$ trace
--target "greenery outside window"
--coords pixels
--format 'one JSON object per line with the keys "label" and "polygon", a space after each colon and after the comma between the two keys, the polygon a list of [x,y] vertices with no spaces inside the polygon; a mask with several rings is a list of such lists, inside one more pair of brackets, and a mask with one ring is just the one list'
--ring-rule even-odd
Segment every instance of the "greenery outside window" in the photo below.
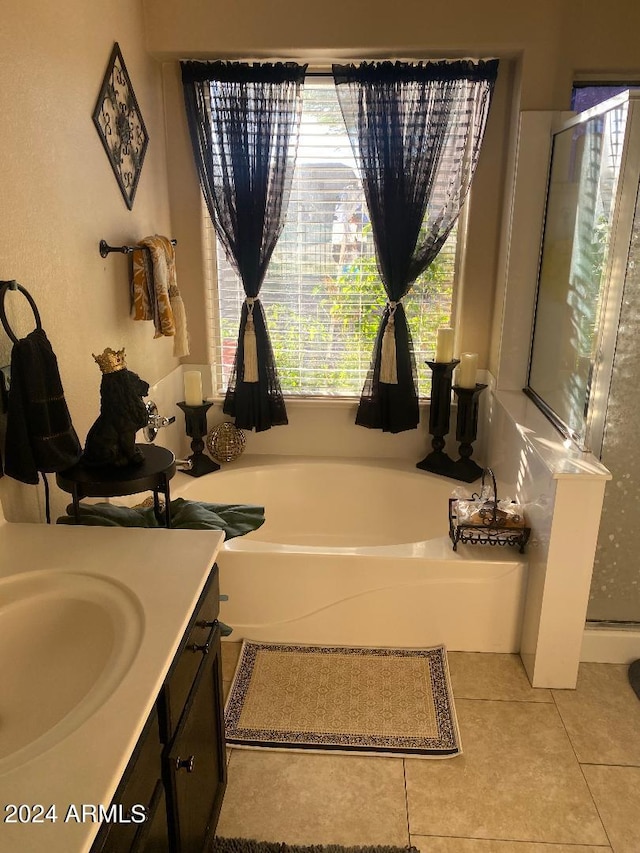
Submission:
{"label": "greenery outside window", "polygon": [[[304,90],[304,103],[297,160],[286,223],[272,257],[260,295],[264,307],[283,393],[287,395],[353,397],[361,395],[386,297],[377,269],[372,238],[363,191],[331,77],[306,79]],[[457,227],[432,265],[421,276],[403,301],[414,341],[420,397],[430,395],[430,371],[424,362],[434,354],[437,328],[451,323],[456,263]],[[216,242],[214,231],[203,204],[207,241],[215,256],[216,281],[212,286],[210,315],[217,320],[214,332],[218,391],[225,389],[232,366],[237,340],[238,319],[245,296],[241,283]]]}

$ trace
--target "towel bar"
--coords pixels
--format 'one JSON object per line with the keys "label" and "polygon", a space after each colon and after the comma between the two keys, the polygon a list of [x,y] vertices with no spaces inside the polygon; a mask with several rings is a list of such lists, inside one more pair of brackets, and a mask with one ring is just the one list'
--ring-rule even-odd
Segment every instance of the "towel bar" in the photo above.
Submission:
{"label": "towel bar", "polygon": [[[124,245],[117,247],[108,245],[106,241],[103,238],[99,243],[99,251],[102,258],[106,258],[110,252],[115,252],[129,254],[134,251],[134,249],[140,247]],[[177,239],[173,239],[170,241],[173,246],[177,245]]]}
{"label": "towel bar", "polygon": [[18,291],[23,294],[29,303],[33,312],[37,330],[42,329],[40,316],[36,304],[31,295],[26,289],[15,280],[9,280],[7,281],[0,281],[0,321],[9,337],[14,343],[18,343],[18,339],[11,328],[6,315],[5,308],[5,296],[8,291]]}

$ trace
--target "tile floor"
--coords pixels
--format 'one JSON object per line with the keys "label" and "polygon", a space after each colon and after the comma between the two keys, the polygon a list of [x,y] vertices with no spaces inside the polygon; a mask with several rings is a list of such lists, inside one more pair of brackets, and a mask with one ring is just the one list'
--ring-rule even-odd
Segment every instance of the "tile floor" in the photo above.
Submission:
{"label": "tile floor", "polygon": [[[464,755],[447,760],[431,760],[272,752],[268,750],[230,749],[228,786],[217,831],[220,836],[235,836],[305,845],[318,844],[415,846],[423,853],[640,853],[640,702],[627,682],[627,666],[582,663],[576,691],[531,689],[518,656],[452,652],[448,655]],[[240,643],[223,643],[223,671],[227,691],[235,668]]]}

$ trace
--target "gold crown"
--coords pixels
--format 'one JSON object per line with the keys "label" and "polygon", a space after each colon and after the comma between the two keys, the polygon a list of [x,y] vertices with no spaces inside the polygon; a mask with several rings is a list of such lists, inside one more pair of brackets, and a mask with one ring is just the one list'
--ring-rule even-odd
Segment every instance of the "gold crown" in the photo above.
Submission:
{"label": "gold crown", "polygon": [[124,348],[118,351],[114,351],[113,349],[108,347],[99,355],[92,354],[94,359],[101,369],[102,374],[106,374],[115,372],[126,369],[125,352]]}

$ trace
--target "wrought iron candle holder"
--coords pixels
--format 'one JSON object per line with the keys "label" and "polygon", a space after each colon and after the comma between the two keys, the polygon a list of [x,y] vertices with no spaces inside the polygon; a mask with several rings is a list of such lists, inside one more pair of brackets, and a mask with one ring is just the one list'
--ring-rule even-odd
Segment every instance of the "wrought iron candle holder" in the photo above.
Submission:
{"label": "wrought iron candle holder", "polygon": [[190,469],[184,472],[191,476],[198,477],[220,469],[220,465],[212,460],[203,453],[205,445],[203,438],[207,433],[206,413],[213,403],[205,402],[199,405],[189,405],[184,402],[177,402],[178,407],[182,409],[185,415],[186,433],[192,439],[191,443],[192,455],[188,457],[192,464]]}
{"label": "wrought iron candle holder", "polygon": [[452,463],[449,476],[465,482],[472,482],[480,478],[484,470],[471,458],[473,451],[472,445],[477,436],[479,399],[482,392],[488,385],[482,384],[476,384],[474,388],[466,388],[458,386],[453,386],[453,390],[457,397],[457,408],[456,439],[459,443],[460,458]]}
{"label": "wrought iron candle holder", "polygon": [[426,362],[432,371],[432,379],[429,420],[429,431],[432,436],[432,451],[420,462],[415,466],[421,469],[445,476],[451,476],[451,468],[454,464],[452,459],[444,452],[445,438],[449,431],[450,423],[452,379],[453,369],[459,364],[459,360],[455,359],[449,362],[440,362],[430,361]]}

